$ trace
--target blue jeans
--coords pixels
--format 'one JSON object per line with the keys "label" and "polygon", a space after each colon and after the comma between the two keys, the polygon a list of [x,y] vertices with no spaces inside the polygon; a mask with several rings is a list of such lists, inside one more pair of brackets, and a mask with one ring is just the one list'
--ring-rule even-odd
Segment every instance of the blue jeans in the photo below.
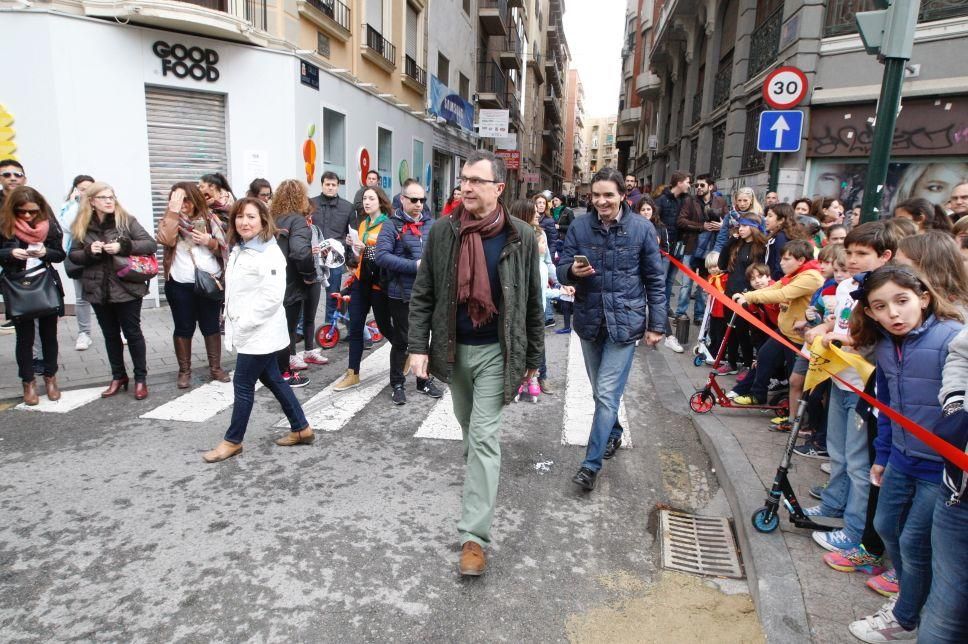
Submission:
{"label": "blue jeans", "polygon": [[300,405],[288,383],[282,379],[277,362],[277,353],[258,355],[240,353],[237,357],[235,371],[233,376],[234,404],[230,425],[224,437],[226,441],[237,444],[242,443],[253,406],[256,380],[262,382],[274,395],[282,407],[293,431],[298,431],[307,427],[308,422]]}
{"label": "blue jeans", "polygon": [[677,267],[669,261],[665,260],[668,267],[666,271],[666,301],[671,307],[672,297],[672,292],[678,271]]}
{"label": "blue jeans", "polygon": [[586,451],[586,457],[581,466],[597,472],[601,469],[607,441],[610,437],[621,437],[622,429],[618,422],[618,413],[620,401],[625,388],[634,355],[635,347],[634,343],[620,344],[615,343],[607,338],[594,341],[580,340],[587,374],[592,386],[595,409]]}
{"label": "blue jeans", "polygon": [[851,392],[845,391],[834,385],[831,389],[828,405],[827,438],[827,447],[830,457],[831,469],[829,482],[822,494],[822,505],[827,516],[836,516],[842,513],[844,518],[844,530],[850,542],[859,543],[864,532],[870,483],[869,474],[871,464],[868,449],[867,431],[856,412],[858,396]]}
{"label": "blue jeans", "polygon": [[702,289],[697,287],[696,283],[683,274],[683,282],[678,293],[678,298],[675,312],[677,316],[685,316],[689,300],[695,290],[696,296],[694,307],[694,320],[700,320],[704,313],[706,297],[705,299],[705,293]]}
{"label": "blue jeans", "polygon": [[342,279],[344,271],[344,266],[330,269],[328,280],[329,284],[326,289],[325,308],[325,315],[324,324],[329,324],[336,307],[335,299],[331,297],[333,293],[339,293],[341,289]]}
{"label": "blue jeans", "polygon": [[[667,311],[661,311],[662,318],[664,321],[664,332],[667,336],[673,334],[673,330],[669,321]],[[670,271],[675,269],[667,257],[662,256],[661,263],[662,271],[668,275]],[[667,304],[671,302],[671,283],[667,279],[666,300]]]}
{"label": "blue jeans", "polygon": [[951,492],[941,485],[940,498],[935,502],[931,532],[932,572],[931,590],[923,611],[917,639],[923,644],[952,644],[964,641],[968,628],[968,502],[964,501],[951,505],[946,504]]}
{"label": "blue jeans", "polygon": [[883,475],[874,522],[875,527],[884,542],[886,551],[894,565],[897,574],[900,590],[894,610],[895,617],[900,625],[909,631],[918,626],[920,612],[926,601],[932,581],[932,552],[931,543],[932,521],[938,493],[939,484],[918,479],[892,468],[889,464]]}

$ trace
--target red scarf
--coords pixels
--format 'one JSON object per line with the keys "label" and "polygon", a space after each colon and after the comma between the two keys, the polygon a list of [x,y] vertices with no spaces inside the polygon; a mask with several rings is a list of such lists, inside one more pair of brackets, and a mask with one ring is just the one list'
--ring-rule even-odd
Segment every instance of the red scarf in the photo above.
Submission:
{"label": "red scarf", "polygon": [[802,265],[792,273],[781,278],[780,283],[785,286],[791,282],[796,276],[805,271],[810,270],[816,270],[821,273],[821,268],[819,263],[816,259],[811,259]]}
{"label": "red scarf", "polygon": [[403,228],[402,226],[401,235],[409,233],[419,238],[422,237],[421,228],[424,223],[423,219],[413,222],[405,222]]}
{"label": "red scarf", "polygon": [[455,211],[460,227],[459,231],[460,241],[457,264],[458,264],[457,297],[458,303],[467,305],[469,316],[475,327],[480,327],[489,322],[498,311],[493,301],[482,240],[496,237],[505,228],[506,216],[500,203],[496,210],[483,218],[478,219],[462,207]]}
{"label": "red scarf", "polygon": [[19,217],[15,217],[15,236],[24,242],[29,244],[46,242],[49,231],[49,220],[44,220],[36,223],[35,227],[31,227],[29,223]]}

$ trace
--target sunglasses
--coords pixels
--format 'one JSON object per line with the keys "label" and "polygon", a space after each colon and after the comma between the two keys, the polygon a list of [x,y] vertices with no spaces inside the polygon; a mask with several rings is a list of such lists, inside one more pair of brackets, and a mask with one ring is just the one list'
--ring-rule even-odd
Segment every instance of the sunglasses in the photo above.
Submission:
{"label": "sunglasses", "polygon": [[407,200],[413,203],[419,203],[421,204],[426,202],[428,198],[424,197],[412,197],[405,195],[403,195]]}
{"label": "sunglasses", "polygon": [[22,172],[14,171],[6,171],[0,174],[4,178],[22,178],[26,175]]}
{"label": "sunglasses", "polygon": [[32,209],[18,208],[14,210],[15,214],[20,215],[36,215],[41,213],[41,209]]}

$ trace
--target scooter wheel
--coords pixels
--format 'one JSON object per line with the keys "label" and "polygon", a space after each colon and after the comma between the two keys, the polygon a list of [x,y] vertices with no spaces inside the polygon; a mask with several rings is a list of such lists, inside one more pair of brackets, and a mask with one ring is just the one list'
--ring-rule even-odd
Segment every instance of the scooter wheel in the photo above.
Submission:
{"label": "scooter wheel", "polygon": [[694,355],[695,356],[699,356],[701,352],[699,345],[695,345],[692,350]]}
{"label": "scooter wheel", "polygon": [[780,393],[775,396],[769,401],[769,405],[779,408],[786,411],[788,416],[789,408],[789,401],[788,394],[784,393]]}
{"label": "scooter wheel", "polygon": [[758,531],[764,533],[768,533],[776,530],[779,525],[779,516],[767,507],[763,507],[754,512],[751,518],[753,527]]}
{"label": "scooter wheel", "polygon": [[383,335],[382,335],[376,322],[375,321],[371,321],[367,323],[367,325],[371,331],[370,339],[374,342],[379,342],[383,339]]}
{"label": "scooter wheel", "polygon": [[320,327],[316,334],[316,340],[318,345],[324,349],[330,349],[334,347],[339,343],[340,337],[340,332],[338,326],[334,328],[329,323]]}
{"label": "scooter wheel", "polygon": [[705,360],[702,356],[697,354],[693,359],[693,363],[695,367],[700,367],[704,365],[705,361]]}
{"label": "scooter wheel", "polygon": [[711,394],[704,391],[698,391],[689,398],[689,405],[691,410],[696,413],[709,413],[714,405],[714,400]]}

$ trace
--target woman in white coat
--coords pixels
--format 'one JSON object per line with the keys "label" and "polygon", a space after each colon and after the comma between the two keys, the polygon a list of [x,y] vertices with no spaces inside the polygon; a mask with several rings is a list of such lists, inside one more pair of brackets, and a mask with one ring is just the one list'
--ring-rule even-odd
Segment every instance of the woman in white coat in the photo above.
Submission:
{"label": "woman in white coat", "polygon": [[256,380],[260,381],[272,392],[283,408],[291,427],[289,434],[277,440],[276,445],[289,446],[313,443],[315,436],[291,388],[281,377],[275,354],[288,345],[290,341],[283,303],[286,284],[286,261],[274,237],[274,227],[267,208],[261,200],[246,197],[235,203],[229,217],[228,231],[231,253],[226,267],[225,344],[228,350],[236,349],[238,356],[233,380],[234,406],[230,425],[220,445],[202,455],[208,463],[219,462],[242,452],[242,442],[253,405]]}

